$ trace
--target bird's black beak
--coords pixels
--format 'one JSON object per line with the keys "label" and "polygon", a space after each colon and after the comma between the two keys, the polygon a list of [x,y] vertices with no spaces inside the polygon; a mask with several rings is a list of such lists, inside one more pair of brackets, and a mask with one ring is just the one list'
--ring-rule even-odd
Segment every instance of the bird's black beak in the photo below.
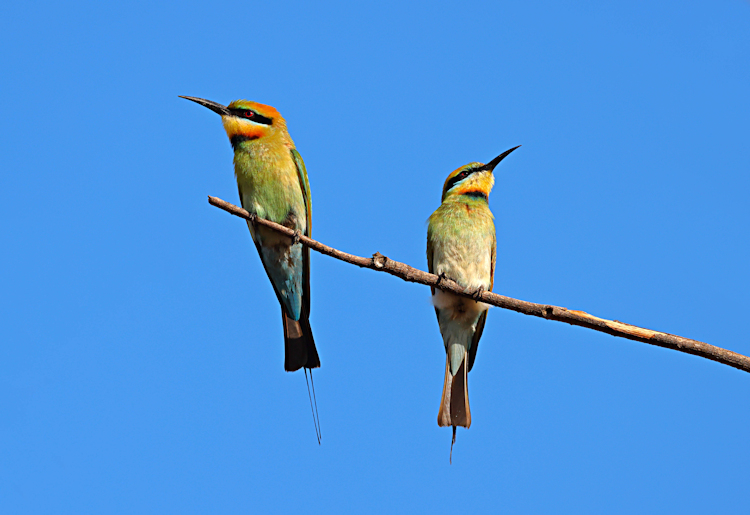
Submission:
{"label": "bird's black beak", "polygon": [[[515,150],[522,145],[517,146],[512,148],[504,152],[485,165],[484,168],[485,169],[492,172],[497,165],[506,157]],[[183,98],[188,98],[187,96]]]}
{"label": "bird's black beak", "polygon": [[185,99],[190,100],[210,109],[215,112],[222,116],[231,115],[227,107],[215,102],[195,97],[185,96],[178,96]]}

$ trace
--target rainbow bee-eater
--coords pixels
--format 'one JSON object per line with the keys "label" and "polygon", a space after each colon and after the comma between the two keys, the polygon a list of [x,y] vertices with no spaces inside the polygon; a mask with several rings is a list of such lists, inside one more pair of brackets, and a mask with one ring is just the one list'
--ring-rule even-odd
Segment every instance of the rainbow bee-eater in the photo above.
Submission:
{"label": "rainbow bee-eater", "polygon": [[[427,242],[428,269],[432,273],[452,280],[478,294],[493,289],[496,254],[496,235],[493,216],[488,206],[488,196],[494,184],[493,169],[517,147],[513,147],[486,164],[475,162],[458,168],[449,175],[444,184],[441,205],[429,218]],[[433,302],[446,352],[446,362],[444,384],[438,416],[438,426],[453,426],[453,446],[457,426],[469,428],[471,423],[468,393],[467,374],[472,368],[487,316],[488,305],[463,297],[432,288]]]}
{"label": "rainbow bee-eater", "polygon": [[[288,132],[285,120],[275,108],[251,101],[237,100],[226,106],[205,99],[181,96],[208,108],[219,114],[234,151],[234,167],[242,207],[251,214],[280,224],[308,237],[311,235],[311,196],[305,165]],[[309,321],[310,310],[309,249],[291,238],[265,227],[248,222],[248,227],[281,307],[285,346],[285,371],[318,368],[320,364]]]}

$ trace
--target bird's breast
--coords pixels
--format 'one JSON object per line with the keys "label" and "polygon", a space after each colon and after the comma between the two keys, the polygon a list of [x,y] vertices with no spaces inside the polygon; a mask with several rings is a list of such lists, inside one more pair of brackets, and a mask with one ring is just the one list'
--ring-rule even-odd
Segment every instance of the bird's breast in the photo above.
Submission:
{"label": "bird's breast", "polygon": [[254,142],[246,142],[241,150],[235,151],[235,172],[243,208],[261,217],[289,227],[304,233],[307,229],[307,212],[298,171],[288,148],[273,149],[263,145],[250,145]]}
{"label": "bird's breast", "polygon": [[432,267],[435,274],[444,274],[465,287],[475,289],[481,287],[489,290],[492,280],[492,259],[495,249],[495,230],[491,215],[486,207],[483,212],[480,208],[462,203],[453,205],[442,205],[430,219],[429,236],[432,253]]}

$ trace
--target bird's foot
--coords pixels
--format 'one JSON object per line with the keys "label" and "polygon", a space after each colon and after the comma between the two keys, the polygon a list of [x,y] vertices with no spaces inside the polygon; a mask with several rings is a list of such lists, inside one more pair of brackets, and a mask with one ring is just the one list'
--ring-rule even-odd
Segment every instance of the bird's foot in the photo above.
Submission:
{"label": "bird's foot", "polygon": [[482,294],[486,291],[484,287],[480,286],[473,292],[472,297],[477,301],[481,298]]}
{"label": "bird's foot", "polygon": [[438,279],[436,284],[440,284],[443,280],[447,279],[445,272],[440,272],[442,273],[438,274]]}
{"label": "bird's foot", "polygon": [[293,244],[296,244],[300,242],[300,234],[299,230],[295,230],[293,235],[292,238]]}

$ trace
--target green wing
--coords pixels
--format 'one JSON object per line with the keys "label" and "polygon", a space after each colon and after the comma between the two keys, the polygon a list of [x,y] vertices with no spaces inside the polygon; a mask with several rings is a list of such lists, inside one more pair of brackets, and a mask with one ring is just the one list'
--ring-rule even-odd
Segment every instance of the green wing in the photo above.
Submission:
{"label": "green wing", "polygon": [[[434,274],[433,263],[433,247],[432,242],[430,238],[430,228],[428,225],[427,253],[428,272]],[[436,288],[433,286],[431,286],[431,294],[434,298]],[[439,311],[437,307],[434,307],[435,312],[439,322]]]}
{"label": "green wing", "polygon": [[[478,320],[471,346],[469,350],[469,367],[467,372],[472,370],[477,351],[480,338],[481,338],[485,324],[488,311],[484,311]],[[494,275],[496,259],[496,238],[493,238],[491,257],[491,278],[489,291],[492,291],[494,284]]]}
{"label": "green wing", "polygon": [[[296,149],[292,148],[290,152],[297,169],[297,173],[304,199],[306,210],[306,214],[307,228],[305,232],[305,236],[311,237],[311,196],[308,178],[304,162],[300,154]],[[309,251],[309,247],[303,245],[303,279],[304,285],[302,310],[306,319],[310,312],[310,281],[309,266],[310,260]]]}
{"label": "green wing", "polygon": [[306,234],[309,238],[311,234],[311,196],[308,178],[305,165],[299,152],[295,148],[291,149],[291,154],[297,169],[298,176],[306,207],[307,223],[307,230]]}
{"label": "green wing", "polygon": [[[433,273],[433,254],[432,243],[429,238],[429,234],[428,232],[427,247],[427,256],[428,268],[428,272],[432,274]],[[431,286],[431,292],[433,296],[435,292],[435,288]]]}

